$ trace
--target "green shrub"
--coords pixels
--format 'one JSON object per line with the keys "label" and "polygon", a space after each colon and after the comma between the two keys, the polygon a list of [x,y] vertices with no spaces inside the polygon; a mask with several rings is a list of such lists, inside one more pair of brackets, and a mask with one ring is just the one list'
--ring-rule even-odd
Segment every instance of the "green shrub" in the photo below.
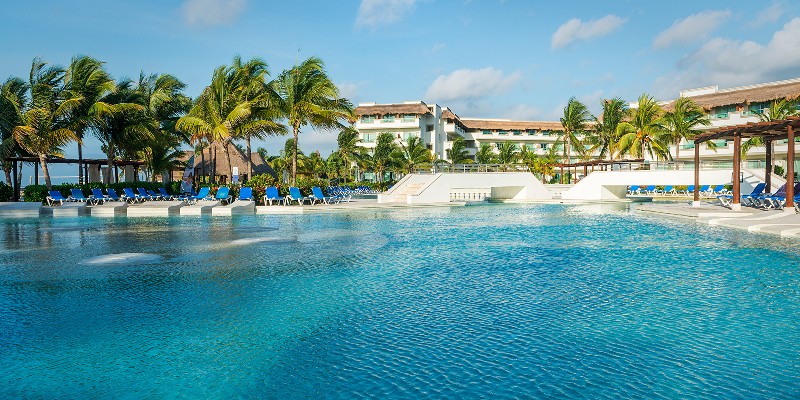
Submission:
{"label": "green shrub", "polygon": [[0,182],[0,202],[7,202],[12,200],[14,195],[14,192],[12,187],[7,185],[3,182]]}

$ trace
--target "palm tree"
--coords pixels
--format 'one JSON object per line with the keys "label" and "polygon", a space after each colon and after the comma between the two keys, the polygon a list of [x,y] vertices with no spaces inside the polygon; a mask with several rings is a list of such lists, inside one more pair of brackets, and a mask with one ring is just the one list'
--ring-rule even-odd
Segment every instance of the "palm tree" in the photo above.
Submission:
{"label": "palm tree", "polygon": [[505,141],[496,145],[498,152],[496,158],[498,163],[503,164],[511,164],[515,162],[518,156],[517,147],[516,143]]}
{"label": "palm tree", "polygon": [[619,126],[628,114],[628,108],[626,103],[620,97],[602,101],[603,112],[601,118],[594,117],[594,127],[587,133],[587,143],[591,146],[588,151],[589,154],[597,154],[601,159],[606,157],[610,160],[614,160],[614,153],[618,151],[617,147],[619,138]]}
{"label": "palm tree", "polygon": [[289,70],[283,71],[272,84],[278,97],[274,103],[288,121],[293,133],[295,149],[292,159],[292,183],[295,183],[297,170],[297,148],[300,130],[303,125],[309,125],[315,129],[341,129],[345,128],[344,121],[354,120],[353,108],[349,100],[339,97],[339,90],[324,71],[324,63],[319,58],[311,57]]}
{"label": "palm tree", "polygon": [[345,127],[339,134],[337,138],[338,148],[337,152],[339,157],[342,161],[347,169],[348,173],[345,176],[345,183],[349,174],[351,162],[358,159],[362,153],[362,148],[357,145],[361,141],[357,130],[352,127]]}
{"label": "palm tree", "polygon": [[448,157],[452,164],[464,164],[468,163],[472,161],[469,157],[464,138],[459,136],[454,139],[451,147],[448,151]]}
{"label": "palm tree", "polygon": [[[798,103],[798,99],[793,100],[781,99],[780,100],[772,101],[768,108],[755,112],[761,122],[771,121],[785,119],[790,116],[798,115],[797,105]],[[762,137],[754,137],[749,139],[741,145],[741,153],[744,157],[753,147],[764,146],[764,142]]]}
{"label": "palm tree", "polygon": [[367,161],[368,167],[373,169],[377,177],[378,182],[383,182],[384,174],[387,169],[391,168],[394,164],[393,154],[397,151],[397,145],[395,142],[394,136],[390,133],[385,132],[377,135],[376,144],[372,155],[364,154],[360,158]]}
{"label": "palm tree", "polygon": [[496,156],[494,151],[489,143],[483,142],[485,143],[481,143],[476,153],[476,159],[477,163],[482,164],[492,164],[495,160]]}
{"label": "palm tree", "polygon": [[325,161],[318,150],[311,153],[306,159],[305,165],[307,169],[307,172],[315,178],[318,178],[325,173],[326,166]]}
{"label": "palm tree", "polygon": [[[665,113],[663,117],[665,127],[667,128],[671,142],[675,145],[676,149],[675,159],[679,159],[680,142],[691,139],[701,131],[698,126],[708,126],[711,124],[707,116],[703,111],[692,99],[685,97],[680,97],[675,103],[673,110]],[[668,156],[671,157],[668,150]]]}
{"label": "palm tree", "polygon": [[431,163],[433,161],[431,153],[423,143],[421,137],[412,137],[404,144],[400,143],[400,148],[396,149],[392,154],[391,157],[396,164],[403,173],[411,173],[415,168],[421,164]]}
{"label": "palm tree", "polygon": [[74,56],[64,75],[64,95],[68,98],[77,99],[78,104],[70,114],[69,128],[78,136],[78,182],[82,184],[84,179],[83,168],[82,140],[86,131],[99,117],[114,112],[113,107],[102,99],[114,90],[115,83],[109,74],[104,70],[103,63],[98,60],[88,56]]}
{"label": "palm tree", "polygon": [[667,158],[669,153],[668,143],[670,142],[670,136],[662,118],[663,111],[652,96],[644,94],[639,97],[638,106],[632,113],[630,120],[620,124],[619,129],[621,134],[620,141],[620,154],[630,154],[636,158],[642,158],[646,154],[652,157]]}
{"label": "palm tree", "polygon": [[[6,182],[9,186],[13,186],[11,175],[12,164],[5,161],[7,157],[20,155],[25,152],[16,141],[13,136],[13,130],[16,126],[21,124],[21,116],[24,106],[28,100],[28,86],[26,82],[20,78],[14,77],[9,77],[0,88],[0,160],[5,174]],[[17,178],[22,178],[20,173]]]}
{"label": "palm tree", "polygon": [[43,172],[48,190],[52,188],[47,162],[48,155],[60,155],[61,147],[74,140],[80,142],[80,138],[69,127],[70,120],[68,118],[80,105],[81,98],[65,96],[63,85],[64,72],[63,68],[55,66],[48,67],[45,63],[38,59],[33,60],[28,87],[30,91],[29,101],[21,115],[21,124],[16,126],[11,133],[19,145],[27,151],[38,156]]}
{"label": "palm tree", "polygon": [[[150,177],[152,182],[156,182],[156,178],[160,174],[168,177],[171,171],[178,169],[181,165],[179,158],[184,154],[180,147],[181,143],[176,136],[172,135],[165,131],[157,131],[154,137],[146,142],[146,144],[140,152],[141,157],[145,160]],[[166,183],[167,179],[162,180]]]}
{"label": "palm tree", "polygon": [[585,149],[578,136],[584,134],[587,124],[592,118],[588,108],[574,97],[571,97],[563,112],[563,116],[560,120],[564,130],[559,140],[564,142],[564,163],[570,163],[571,155],[571,148],[575,148],[581,156],[585,153]]}

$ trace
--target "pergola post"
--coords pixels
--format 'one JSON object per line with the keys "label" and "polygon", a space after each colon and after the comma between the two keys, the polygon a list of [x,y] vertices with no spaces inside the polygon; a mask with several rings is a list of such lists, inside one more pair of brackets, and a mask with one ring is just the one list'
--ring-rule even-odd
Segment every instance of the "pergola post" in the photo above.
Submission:
{"label": "pergola post", "polygon": [[794,159],[795,147],[794,132],[791,123],[787,128],[788,139],[787,148],[787,167],[786,169],[787,173],[786,200],[784,210],[787,212],[795,213],[794,206]]}
{"label": "pergola post", "polygon": [[740,198],[740,182],[739,178],[741,171],[741,132],[734,132],[733,173],[732,180],[733,188],[732,195],[731,210],[738,211],[741,209]]}
{"label": "pergola post", "polygon": [[764,140],[765,146],[765,161],[766,165],[765,178],[765,193],[772,193],[772,189],[771,178],[773,169],[772,150],[772,140]]}
{"label": "pergola post", "polygon": [[20,190],[18,181],[17,176],[18,175],[17,168],[17,161],[13,161],[12,166],[13,169],[12,174],[12,181],[14,195],[13,196],[13,201],[17,203],[20,199]]}
{"label": "pergola post", "polygon": [[700,143],[695,142],[694,167],[694,187],[692,207],[696,207],[700,206],[700,197],[699,193],[700,181],[700,158],[699,151]]}
{"label": "pergola post", "polygon": [[39,164],[40,163],[36,162],[34,164],[34,184],[37,185],[39,184]]}

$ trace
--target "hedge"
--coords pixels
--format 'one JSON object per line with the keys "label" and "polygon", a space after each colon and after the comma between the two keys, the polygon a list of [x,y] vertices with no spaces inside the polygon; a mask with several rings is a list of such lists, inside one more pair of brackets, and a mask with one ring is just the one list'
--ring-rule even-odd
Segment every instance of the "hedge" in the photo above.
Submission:
{"label": "hedge", "polygon": [[[125,182],[106,184],[95,182],[87,183],[82,185],[70,184],[53,185],[51,190],[57,190],[66,197],[71,195],[70,190],[74,188],[80,188],[86,197],[91,194],[91,189],[99,188],[105,190],[111,187],[120,194],[124,188],[143,188],[156,191],[161,187],[165,187],[164,183],[158,182],[152,182],[139,181],[135,182]],[[44,202],[49,193],[45,185],[29,185],[24,188],[23,195],[24,201],[29,202]],[[177,194],[180,186],[180,182],[173,182],[165,186],[168,193]]]}
{"label": "hedge", "polygon": [[12,200],[14,195],[13,188],[3,182],[0,182],[0,202],[7,202]]}

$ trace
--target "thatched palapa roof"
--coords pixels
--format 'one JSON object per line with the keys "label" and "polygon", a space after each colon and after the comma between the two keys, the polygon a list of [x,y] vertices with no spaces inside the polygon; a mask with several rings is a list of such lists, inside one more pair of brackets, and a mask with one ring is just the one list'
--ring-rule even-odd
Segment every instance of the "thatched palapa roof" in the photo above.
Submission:
{"label": "thatched palapa roof", "polygon": [[522,121],[500,120],[474,119],[461,119],[461,121],[467,129],[474,130],[559,130],[563,130],[563,126],[560,122],[542,121]]}
{"label": "thatched palapa roof", "polygon": [[388,114],[392,115],[397,114],[405,114],[424,115],[431,112],[427,105],[423,102],[417,103],[387,104],[363,105],[359,105],[354,111],[357,116],[372,115],[384,115]]}
{"label": "thatched palapa roof", "polygon": [[[771,84],[757,85],[750,87],[735,88],[718,91],[714,93],[692,96],[689,97],[699,106],[706,110],[710,110],[715,107],[730,105],[747,104],[761,102],[765,102],[780,99],[793,99],[800,96],[800,80],[791,80]],[[675,100],[666,105],[664,108],[670,111],[674,106]]]}
{"label": "thatched palapa roof", "polygon": [[[180,161],[187,162],[192,155],[195,155],[194,166],[197,176],[204,170],[206,174],[210,174],[213,167],[213,154],[216,149],[216,171],[217,175],[227,175],[231,172],[222,144],[214,142],[210,146],[203,149],[203,155],[199,154],[194,151],[185,151]],[[239,168],[239,174],[243,175],[247,173],[247,159],[244,153],[240,151],[237,147],[229,143],[228,146],[232,165]],[[253,171],[253,175],[266,174],[270,174],[277,179],[277,174],[265,161],[258,153],[252,153]]]}

